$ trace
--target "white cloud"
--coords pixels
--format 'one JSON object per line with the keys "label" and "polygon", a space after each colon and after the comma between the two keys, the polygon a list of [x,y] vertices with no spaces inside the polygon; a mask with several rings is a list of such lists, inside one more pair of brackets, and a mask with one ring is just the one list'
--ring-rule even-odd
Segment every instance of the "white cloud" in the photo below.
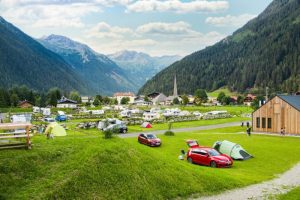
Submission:
{"label": "white cloud", "polygon": [[230,26],[235,27],[239,27],[243,25],[249,21],[250,20],[256,17],[258,15],[246,14],[241,14],[243,15],[235,16],[229,15],[221,17],[208,17],[205,22],[208,24],[209,24],[220,27]]}
{"label": "white cloud", "polygon": [[223,39],[225,35],[215,32],[202,33],[192,29],[191,25],[186,22],[180,21],[172,23],[154,22],[141,25],[134,29],[116,26],[112,26],[104,22],[99,23],[88,31],[85,38],[86,43],[92,46],[96,51],[109,53],[113,53],[120,50],[127,49],[145,52],[155,55],[177,54],[184,55],[201,49]]}
{"label": "white cloud", "polygon": [[129,28],[125,28],[117,26],[112,26],[104,22],[101,22],[96,25],[88,30],[87,33],[87,37],[104,38],[110,38],[119,39],[125,37],[127,34],[127,36],[131,36],[135,35],[135,34],[133,30]]}
{"label": "white cloud", "polygon": [[5,11],[3,15],[8,19],[14,23],[21,25],[29,25],[35,27],[75,27],[77,28],[84,27],[84,23],[81,21],[81,17],[93,12],[99,12],[100,10],[99,8],[91,4],[74,3],[70,5],[30,5],[12,8]]}
{"label": "white cloud", "polygon": [[145,34],[186,34],[190,32],[191,32],[190,25],[188,23],[181,21],[173,23],[169,23],[157,22],[149,23],[142,25],[137,28],[137,32]]}
{"label": "white cloud", "polygon": [[145,12],[156,11],[160,12],[171,11],[180,13],[197,12],[210,12],[215,11],[224,10],[228,9],[229,5],[228,1],[222,0],[217,1],[197,0],[192,1],[188,2],[183,2],[179,0],[163,0],[165,1],[159,0],[141,0],[133,3],[127,6],[127,12]]}

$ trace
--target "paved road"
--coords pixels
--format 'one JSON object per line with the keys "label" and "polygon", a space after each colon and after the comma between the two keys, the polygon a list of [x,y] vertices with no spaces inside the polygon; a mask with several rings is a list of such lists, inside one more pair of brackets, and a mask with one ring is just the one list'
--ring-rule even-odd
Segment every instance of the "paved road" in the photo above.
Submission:
{"label": "paved road", "polygon": [[[232,123],[217,124],[213,125],[201,126],[196,127],[184,128],[172,129],[172,131],[176,133],[181,132],[199,131],[200,130],[207,130],[221,128],[229,127],[240,126],[241,124],[241,122],[230,122]],[[137,137],[139,134],[144,133],[151,133],[159,135],[160,134],[164,134],[166,130],[157,130],[155,131],[139,132],[135,133],[121,134],[117,135],[121,138],[128,138]]]}

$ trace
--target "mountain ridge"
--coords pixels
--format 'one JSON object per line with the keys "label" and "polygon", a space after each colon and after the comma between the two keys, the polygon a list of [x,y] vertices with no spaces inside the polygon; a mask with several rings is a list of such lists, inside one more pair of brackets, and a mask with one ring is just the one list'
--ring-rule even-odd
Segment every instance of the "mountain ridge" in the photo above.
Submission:
{"label": "mountain ridge", "polygon": [[252,88],[262,88],[269,87],[272,91],[295,92],[299,86],[300,67],[298,58],[300,54],[300,17],[300,1],[296,0],[274,0],[260,15],[236,31],[230,36],[211,46],[187,56],[163,70],[146,83],[139,91],[139,93],[150,93],[154,91],[161,92],[168,94],[172,91],[173,78],[176,73],[177,79],[177,85],[180,93],[194,93],[195,89],[202,88],[211,91],[219,88],[225,86],[229,87],[232,91],[244,92]]}

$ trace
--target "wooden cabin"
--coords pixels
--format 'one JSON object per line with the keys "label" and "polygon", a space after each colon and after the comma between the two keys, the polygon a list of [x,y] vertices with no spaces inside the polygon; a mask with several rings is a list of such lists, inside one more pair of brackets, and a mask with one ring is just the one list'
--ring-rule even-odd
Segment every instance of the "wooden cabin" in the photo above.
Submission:
{"label": "wooden cabin", "polygon": [[32,108],[33,106],[34,105],[30,102],[26,100],[19,102],[18,106],[21,108]]}
{"label": "wooden cabin", "polygon": [[285,129],[285,133],[290,134],[300,134],[300,95],[296,95],[292,96],[288,95],[277,95],[262,106],[258,109],[252,113],[252,119],[253,131],[258,132],[263,132],[280,133],[282,127]]}

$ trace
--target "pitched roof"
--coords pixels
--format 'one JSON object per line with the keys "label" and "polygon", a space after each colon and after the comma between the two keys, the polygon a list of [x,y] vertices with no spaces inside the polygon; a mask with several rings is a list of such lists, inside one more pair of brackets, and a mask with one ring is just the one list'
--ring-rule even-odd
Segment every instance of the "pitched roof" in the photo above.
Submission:
{"label": "pitched roof", "polygon": [[67,104],[65,103],[73,104],[77,104],[77,101],[72,100],[68,99],[67,98],[63,96],[60,100],[57,101],[58,104]]}
{"label": "pitched roof", "polygon": [[134,93],[130,92],[118,92],[114,94],[114,97],[120,96],[124,96],[133,97],[135,96]]}
{"label": "pitched roof", "polygon": [[300,111],[300,95],[278,95],[279,99],[280,98],[295,108],[299,111]]}

